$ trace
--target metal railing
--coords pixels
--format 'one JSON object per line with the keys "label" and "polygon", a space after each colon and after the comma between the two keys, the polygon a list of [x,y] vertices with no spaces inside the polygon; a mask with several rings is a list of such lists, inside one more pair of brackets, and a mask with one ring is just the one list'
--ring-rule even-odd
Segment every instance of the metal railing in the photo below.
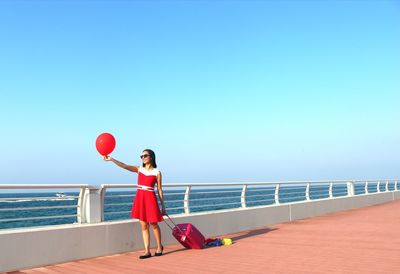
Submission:
{"label": "metal railing", "polygon": [[[167,184],[163,186],[163,194],[167,211],[171,214],[188,214],[205,211],[229,209],[233,210],[259,206],[273,205],[321,199],[328,199],[393,191],[399,191],[399,180],[340,180],[342,181],[284,182],[255,182],[231,183],[181,184]],[[65,205],[66,197],[44,196],[27,196],[9,197],[0,192],[0,229],[2,224],[12,223],[31,222],[30,226],[40,225],[40,221],[48,225],[48,220],[71,220],[66,223],[93,223],[112,220],[128,219],[137,186],[133,184],[104,184],[100,186],[92,186],[85,184],[74,185],[68,184],[59,185],[55,184],[48,184],[0,185],[0,189],[14,189],[18,190],[27,189],[78,189],[80,194],[67,196],[69,202]],[[30,214],[37,211],[42,214]],[[130,191],[114,191],[128,189]],[[50,214],[56,211],[60,214]],[[55,202],[49,205],[50,201]]]}
{"label": "metal railing", "polygon": [[[181,213],[186,214],[202,211],[225,209],[243,208],[255,206],[276,205],[284,203],[315,200],[316,199],[333,199],[338,197],[359,195],[391,191],[397,191],[399,188],[398,180],[375,180],[371,181],[349,180],[343,180],[339,181],[320,181],[306,182],[302,181],[286,182],[264,182],[228,183],[194,184],[169,184],[163,186],[164,194],[163,194],[167,211],[173,214]],[[114,184],[105,184],[101,186],[101,204],[103,209],[101,219],[102,221],[107,220],[107,217],[113,215],[121,215],[122,218],[129,218],[123,214],[129,214],[132,200],[121,203],[117,203],[111,202],[119,197],[124,197],[128,196],[133,199],[136,194],[114,194],[106,195],[108,189],[134,188],[136,185]],[[117,207],[119,206],[124,207],[124,210],[112,210],[112,207]],[[364,191],[359,191],[361,187]]]}
{"label": "metal railing", "polygon": [[8,194],[0,192],[0,228],[27,226],[34,226],[36,221],[42,221],[48,223],[50,219],[53,224],[63,223],[66,218],[72,219],[77,221],[81,220],[83,213],[82,211],[84,202],[85,192],[89,185],[85,184],[0,184],[0,190],[29,190],[27,189],[42,190],[67,189],[69,190],[78,189],[79,195],[59,196],[48,196],[53,193],[42,192],[32,193],[27,193],[28,196],[21,193],[13,193]]}

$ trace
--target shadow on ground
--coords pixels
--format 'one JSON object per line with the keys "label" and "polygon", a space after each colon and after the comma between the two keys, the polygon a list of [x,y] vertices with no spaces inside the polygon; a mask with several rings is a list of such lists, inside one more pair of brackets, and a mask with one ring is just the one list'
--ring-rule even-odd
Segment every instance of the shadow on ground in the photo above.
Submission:
{"label": "shadow on ground", "polygon": [[269,233],[273,231],[278,230],[278,228],[271,228],[273,229],[268,228],[264,228],[262,229],[254,230],[242,233],[239,234],[241,235],[233,236],[231,238],[233,242],[239,241],[242,239],[254,236],[265,234]]}

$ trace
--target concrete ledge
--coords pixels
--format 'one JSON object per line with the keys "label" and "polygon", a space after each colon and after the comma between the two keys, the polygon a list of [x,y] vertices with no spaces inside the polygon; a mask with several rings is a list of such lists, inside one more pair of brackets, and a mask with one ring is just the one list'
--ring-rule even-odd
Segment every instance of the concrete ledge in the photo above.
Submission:
{"label": "concrete ledge", "polygon": [[[395,199],[394,192],[387,192],[385,193],[377,193],[364,195],[360,195],[349,197],[343,197],[332,199],[315,200],[312,202],[302,202],[294,203],[290,204],[291,210],[291,220],[303,219],[309,217],[316,216],[328,213],[357,208],[379,204],[391,201]],[[395,194],[399,194],[398,192]]]}
{"label": "concrete ledge", "polygon": [[[11,271],[88,258],[132,251],[143,249],[143,243],[140,226],[137,220],[120,221],[81,225],[77,224],[6,230],[0,231],[0,272]],[[265,227],[266,226],[344,210],[379,204],[400,199],[400,191],[377,193],[330,199],[315,200],[284,204],[218,211],[212,211],[187,215],[177,215],[173,216],[175,223],[193,223],[205,236],[209,237]],[[164,245],[177,243],[165,223],[160,223]],[[150,245],[154,246],[154,238],[151,233],[152,241]]]}

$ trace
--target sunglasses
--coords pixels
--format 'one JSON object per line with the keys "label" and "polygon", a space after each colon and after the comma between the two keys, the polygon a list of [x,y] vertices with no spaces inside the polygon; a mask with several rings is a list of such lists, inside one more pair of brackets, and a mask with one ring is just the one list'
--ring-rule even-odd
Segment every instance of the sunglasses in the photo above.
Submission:
{"label": "sunglasses", "polygon": [[143,159],[151,156],[148,154],[143,154],[145,155],[141,155],[140,158]]}

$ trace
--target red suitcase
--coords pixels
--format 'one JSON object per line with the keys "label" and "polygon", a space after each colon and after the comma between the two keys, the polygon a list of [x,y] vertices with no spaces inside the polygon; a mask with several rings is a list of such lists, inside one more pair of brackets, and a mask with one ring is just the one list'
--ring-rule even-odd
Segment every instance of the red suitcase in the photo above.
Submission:
{"label": "red suitcase", "polygon": [[186,248],[191,249],[201,249],[204,247],[205,239],[201,232],[196,228],[193,224],[189,223],[180,224],[176,225],[169,216],[170,215],[166,215],[170,221],[174,224],[174,227],[172,227],[165,221],[166,224],[170,227],[172,231],[172,235]]}

